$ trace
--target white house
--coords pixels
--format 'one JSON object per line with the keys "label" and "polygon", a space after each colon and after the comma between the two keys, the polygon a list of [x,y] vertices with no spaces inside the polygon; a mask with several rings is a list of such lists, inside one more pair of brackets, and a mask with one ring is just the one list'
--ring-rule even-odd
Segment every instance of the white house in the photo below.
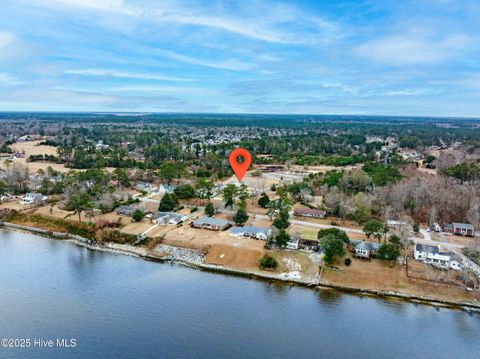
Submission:
{"label": "white house", "polygon": [[299,246],[300,239],[298,238],[292,238],[287,242],[286,247],[286,249],[298,250]]}
{"label": "white house", "polygon": [[157,212],[153,214],[153,218],[157,224],[171,224],[176,225],[188,219],[188,216],[174,212]]}
{"label": "white house", "polygon": [[417,260],[444,269],[449,269],[460,270],[462,266],[459,259],[450,252],[442,252],[439,245],[427,245],[418,243],[415,245],[414,258]]}
{"label": "white house", "polygon": [[158,189],[150,183],[149,182],[137,181],[135,185],[135,189],[138,191],[144,191],[148,193],[151,193],[156,191]]}
{"label": "white house", "polygon": [[272,232],[270,228],[266,228],[250,226],[246,226],[242,227],[235,226],[230,229],[230,234],[235,237],[248,237],[257,239],[262,240],[266,240],[270,237]]}
{"label": "white house", "polygon": [[25,205],[36,204],[40,204],[48,199],[48,197],[43,195],[39,193],[26,193],[22,198],[20,202],[20,204]]}

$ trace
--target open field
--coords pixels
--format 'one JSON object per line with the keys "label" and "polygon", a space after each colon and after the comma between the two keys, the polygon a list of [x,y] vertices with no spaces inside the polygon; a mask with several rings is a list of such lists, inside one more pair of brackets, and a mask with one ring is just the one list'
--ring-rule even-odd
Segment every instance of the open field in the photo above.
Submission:
{"label": "open field", "polygon": [[[439,298],[437,299],[456,301],[471,301],[474,299],[480,300],[480,293],[467,293],[464,288],[425,280],[408,278],[405,272],[405,267],[396,263],[390,263],[385,261],[377,260],[366,261],[358,259],[352,258],[352,263],[348,267],[343,264],[343,259],[336,262],[334,266],[338,267],[339,271],[328,269],[324,271],[321,278],[322,282],[330,284],[384,291],[394,291],[412,295]],[[351,257],[349,253],[347,256]]]}
{"label": "open field", "polygon": [[[57,151],[56,147],[43,145],[39,145],[40,141],[29,141],[25,142],[18,142],[9,146],[14,150],[25,154],[22,158],[17,158],[13,160],[13,165],[20,165],[24,166],[32,173],[36,172],[40,169],[46,171],[49,166],[54,170],[65,173],[73,169],[67,167],[63,164],[54,163],[48,162],[27,162],[28,157],[31,155],[42,155],[44,154],[57,156]],[[0,161],[0,169],[6,170],[7,168],[5,161]],[[115,169],[107,166],[106,170],[110,172]],[[74,169],[80,171],[85,171],[80,169]]]}

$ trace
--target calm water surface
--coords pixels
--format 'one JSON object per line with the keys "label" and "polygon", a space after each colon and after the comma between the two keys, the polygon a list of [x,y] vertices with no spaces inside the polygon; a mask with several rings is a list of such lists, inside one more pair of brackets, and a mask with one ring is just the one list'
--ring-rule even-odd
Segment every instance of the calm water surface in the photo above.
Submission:
{"label": "calm water surface", "polygon": [[278,358],[395,357],[480,358],[480,316],[456,310],[436,309],[428,306],[360,297],[328,291],[316,292],[306,289],[202,272],[169,264],[160,264],[120,255],[91,251],[69,243],[45,239],[32,235],[1,230],[0,235],[0,338],[76,338],[77,347],[73,349],[0,349],[0,358],[212,358]]}

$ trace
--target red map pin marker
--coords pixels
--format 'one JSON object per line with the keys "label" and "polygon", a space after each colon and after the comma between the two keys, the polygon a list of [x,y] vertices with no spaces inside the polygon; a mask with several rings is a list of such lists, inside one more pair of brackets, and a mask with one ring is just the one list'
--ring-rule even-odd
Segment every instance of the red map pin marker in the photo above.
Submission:
{"label": "red map pin marker", "polygon": [[[229,162],[237,177],[240,182],[246,173],[251,164],[252,160],[250,153],[246,149],[242,148],[236,148],[230,153],[229,158]],[[243,157],[243,163],[238,162],[238,157]]]}

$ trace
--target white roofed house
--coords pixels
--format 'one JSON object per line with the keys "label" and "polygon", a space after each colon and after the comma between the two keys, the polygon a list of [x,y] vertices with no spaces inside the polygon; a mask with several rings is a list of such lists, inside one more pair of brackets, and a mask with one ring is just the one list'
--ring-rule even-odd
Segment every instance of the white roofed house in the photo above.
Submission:
{"label": "white roofed house", "polygon": [[142,181],[138,181],[135,185],[135,189],[138,191],[144,191],[148,193],[151,193],[156,191],[157,189],[156,187],[151,184],[152,183]]}
{"label": "white roofed house", "polygon": [[155,212],[152,217],[157,224],[171,224],[176,225],[188,219],[188,216],[179,213],[173,212]]}
{"label": "white roofed house", "polygon": [[20,204],[25,205],[39,205],[45,202],[49,198],[40,193],[28,193],[24,195],[20,201]]}
{"label": "white roofed house", "polygon": [[248,226],[240,227],[236,226],[231,228],[230,233],[232,236],[239,237],[248,237],[260,240],[266,240],[270,237],[272,232],[270,228],[264,228],[260,227]]}
{"label": "white roofed house", "polygon": [[159,187],[159,191],[165,193],[170,193],[168,194],[174,193],[176,187],[172,185],[166,184],[161,184]]}

